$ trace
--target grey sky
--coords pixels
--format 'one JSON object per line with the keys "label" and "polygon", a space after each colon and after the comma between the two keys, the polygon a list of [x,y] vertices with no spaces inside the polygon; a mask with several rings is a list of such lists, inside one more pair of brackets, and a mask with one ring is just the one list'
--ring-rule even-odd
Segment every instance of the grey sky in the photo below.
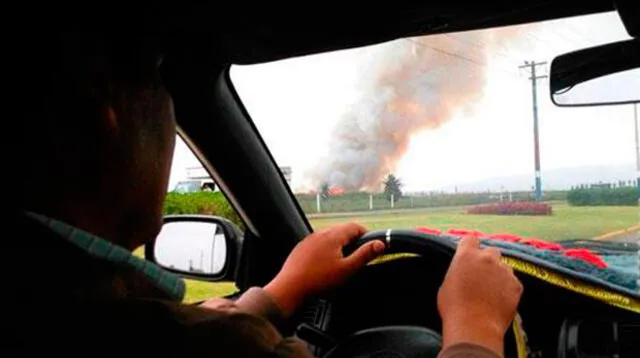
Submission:
{"label": "grey sky", "polygon": [[221,232],[216,233],[217,225],[213,223],[203,222],[175,222],[164,225],[161,232],[156,240],[155,255],[158,263],[166,267],[173,266],[176,270],[189,271],[190,267],[204,271],[206,273],[217,273],[221,271],[224,266],[226,255],[226,244],[224,236]]}

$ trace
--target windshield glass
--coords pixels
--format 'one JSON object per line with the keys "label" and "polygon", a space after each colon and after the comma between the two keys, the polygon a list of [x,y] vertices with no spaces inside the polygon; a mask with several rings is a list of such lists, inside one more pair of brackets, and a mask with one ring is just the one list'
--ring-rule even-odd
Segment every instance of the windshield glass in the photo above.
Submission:
{"label": "windshield glass", "polygon": [[200,191],[200,183],[196,181],[190,181],[186,182],[180,182],[175,186],[174,191],[180,193],[187,193],[196,192]]}
{"label": "windshield glass", "polygon": [[[493,233],[509,233],[548,240],[592,238],[631,228],[638,223],[638,182],[633,105],[574,108],[555,108],[549,97],[547,70],[553,57],[570,51],[629,38],[616,12],[493,29],[402,39],[372,46],[248,66],[232,66],[230,75],[234,86],[279,166],[287,169],[288,182],[314,229],[342,222],[357,221],[371,229],[424,227],[441,231],[462,229]],[[534,117],[537,117],[537,142],[535,136]]]}

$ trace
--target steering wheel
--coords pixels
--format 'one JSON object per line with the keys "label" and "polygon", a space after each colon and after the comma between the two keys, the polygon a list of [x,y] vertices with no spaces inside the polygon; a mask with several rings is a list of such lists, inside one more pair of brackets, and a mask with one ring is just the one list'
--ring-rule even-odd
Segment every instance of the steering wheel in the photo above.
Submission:
{"label": "steering wheel", "polygon": [[[326,354],[324,358],[364,357],[437,357],[442,345],[441,335],[432,330],[424,327],[410,326],[386,326],[356,332],[338,344]],[[386,230],[369,232],[345,247],[343,251],[345,255],[349,255],[361,246],[371,241],[379,240],[385,243],[385,254],[402,253],[412,253],[419,254],[436,252],[451,260],[455,252],[456,244],[450,240],[444,239],[437,236],[410,230],[390,230]]]}

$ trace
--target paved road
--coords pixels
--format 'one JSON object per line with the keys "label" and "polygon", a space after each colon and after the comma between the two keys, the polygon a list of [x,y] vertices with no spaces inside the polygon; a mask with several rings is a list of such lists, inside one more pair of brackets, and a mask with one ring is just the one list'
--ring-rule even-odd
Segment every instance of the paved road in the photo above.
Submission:
{"label": "paved road", "polygon": [[615,239],[614,241],[621,242],[632,242],[639,243],[640,245],[640,233],[636,233],[627,236]]}

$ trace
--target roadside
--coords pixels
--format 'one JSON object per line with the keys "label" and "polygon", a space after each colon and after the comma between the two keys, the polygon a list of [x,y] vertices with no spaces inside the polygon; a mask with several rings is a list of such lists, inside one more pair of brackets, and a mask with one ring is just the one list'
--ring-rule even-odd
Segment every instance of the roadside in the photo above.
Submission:
{"label": "roadside", "polygon": [[620,242],[633,242],[640,243],[640,224],[638,224],[622,230],[615,231],[596,237],[596,239],[601,240],[610,240]]}
{"label": "roadside", "polygon": [[630,235],[613,239],[612,240],[617,242],[621,242],[636,243],[640,244],[640,234],[638,233]]}

